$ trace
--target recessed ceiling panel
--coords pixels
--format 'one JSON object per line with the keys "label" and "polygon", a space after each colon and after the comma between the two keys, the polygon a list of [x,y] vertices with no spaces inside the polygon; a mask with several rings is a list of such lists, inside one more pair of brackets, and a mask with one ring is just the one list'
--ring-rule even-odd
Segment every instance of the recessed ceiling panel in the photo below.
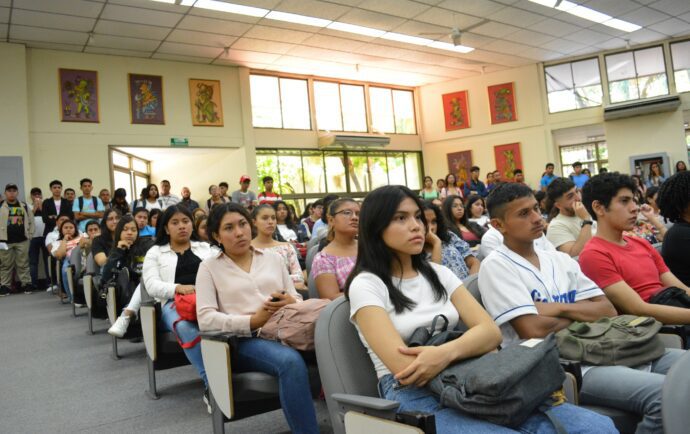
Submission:
{"label": "recessed ceiling panel", "polygon": [[181,29],[192,30],[236,36],[240,36],[250,29],[253,25],[247,23],[210,18],[191,15],[186,15],[177,27]]}
{"label": "recessed ceiling panel", "polygon": [[100,34],[131,37],[147,39],[160,40],[164,39],[170,32],[172,28],[154,26],[139,24],[124,23],[115,21],[105,20],[99,20],[94,30],[95,34]]}
{"label": "recessed ceiling panel", "polygon": [[390,15],[407,18],[412,18],[429,9],[429,5],[421,4],[420,3],[408,0],[366,0],[357,6],[363,9],[384,13]]}
{"label": "recessed ceiling panel", "polygon": [[[49,1],[43,0],[14,0],[12,4],[14,8],[58,13],[84,17],[97,18],[103,6],[103,3],[84,0],[53,0]],[[5,7],[10,5],[10,1],[0,1]]]}
{"label": "recessed ceiling panel", "polygon": [[223,53],[223,47],[213,47],[198,45],[180,43],[170,42],[164,42],[157,51],[159,53],[194,56],[195,57],[201,57],[214,58]]}
{"label": "recessed ceiling panel", "polygon": [[331,20],[336,20],[342,15],[350,10],[350,8],[345,6],[333,4],[332,2],[319,1],[315,0],[282,0],[277,7],[277,10],[297,14]]}
{"label": "recessed ceiling panel", "polygon": [[237,37],[232,36],[209,33],[198,32],[186,30],[174,30],[165,41],[209,46],[216,47],[225,47],[230,46],[233,42],[237,40]]}
{"label": "recessed ceiling panel", "polygon": [[272,27],[260,25],[256,25],[243,35],[244,37],[258,39],[290,43],[297,44],[302,42],[313,35],[311,33],[289,30],[278,27]]}
{"label": "recessed ceiling panel", "polygon": [[232,48],[237,49],[270,53],[283,54],[287,52],[296,45],[292,44],[278,42],[247,38],[241,38],[233,44]]}
{"label": "recessed ceiling panel", "polygon": [[39,41],[57,43],[83,45],[86,41],[88,37],[88,34],[83,32],[75,32],[63,30],[46,29],[42,28],[30,27],[19,25],[11,25],[9,38],[12,40],[18,40]]}
{"label": "recessed ceiling panel", "polygon": [[375,12],[358,9],[353,9],[340,18],[338,21],[377,29],[390,31],[405,22],[405,19]]}
{"label": "recessed ceiling panel", "polygon": [[100,18],[133,23],[145,24],[168,27],[172,27],[176,25],[182,17],[181,14],[159,11],[149,10],[151,9],[138,8],[107,4]]}
{"label": "recessed ceiling panel", "polygon": [[89,45],[100,47],[104,47],[120,49],[125,49],[141,51],[154,51],[161,41],[136,38],[132,38],[119,36],[101,35],[95,35]]}

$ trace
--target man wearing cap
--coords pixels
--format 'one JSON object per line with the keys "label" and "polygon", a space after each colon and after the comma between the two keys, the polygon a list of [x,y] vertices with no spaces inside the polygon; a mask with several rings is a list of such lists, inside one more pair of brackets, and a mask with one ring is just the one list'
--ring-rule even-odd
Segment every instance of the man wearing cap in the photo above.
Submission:
{"label": "man wearing cap", "polygon": [[237,203],[241,205],[246,208],[250,208],[252,206],[256,204],[257,200],[255,193],[249,190],[251,179],[247,175],[243,175],[240,179],[240,189],[233,192],[231,198],[233,203]]}
{"label": "man wearing cap", "polygon": [[18,187],[11,183],[5,186],[5,199],[0,204],[0,296],[9,295],[12,282],[12,273],[14,269],[20,281],[22,290],[26,293],[32,293],[32,288],[29,263],[29,244],[34,232],[34,218],[33,214],[26,204],[18,200]]}

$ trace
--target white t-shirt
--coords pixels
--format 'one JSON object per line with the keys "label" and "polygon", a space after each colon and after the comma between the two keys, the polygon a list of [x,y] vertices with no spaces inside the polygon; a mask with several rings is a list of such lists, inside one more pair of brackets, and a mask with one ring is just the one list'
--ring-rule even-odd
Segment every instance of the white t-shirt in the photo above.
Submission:
{"label": "white t-shirt", "polygon": [[[481,227],[487,227],[488,224],[490,220],[488,216],[487,215],[483,215],[478,218],[469,218],[468,220],[472,222],[476,223]],[[482,241],[483,243],[483,238]]]}
{"label": "white t-shirt", "polygon": [[[55,229],[46,235],[45,242],[46,247],[50,247],[52,248],[51,244],[55,243],[58,240],[59,236],[59,232],[57,228],[57,226]],[[52,255],[52,250],[51,253]]]}
{"label": "white t-shirt", "polygon": [[[566,216],[562,214],[559,214],[551,220],[547,230],[547,238],[556,249],[560,246],[569,242],[574,242],[580,235],[582,219],[576,216]],[[596,235],[596,222],[594,222],[592,226],[592,236]]]}
{"label": "white t-shirt", "polygon": [[541,267],[537,268],[524,258],[511,250],[503,244],[483,260],[479,271],[478,282],[483,304],[488,313],[500,328],[503,335],[503,345],[507,346],[521,339],[511,325],[510,320],[528,314],[539,314],[533,302],[548,302],[571,303],[603,295],[603,291],[590,279],[582,273],[578,263],[567,254],[560,252],[549,252],[535,248]]}
{"label": "white t-shirt", "polygon": [[278,224],[277,227],[281,235],[285,241],[296,241],[298,237],[294,230],[288,228],[287,225],[283,224]]}
{"label": "white t-shirt", "polygon": [[[462,285],[462,281],[449,269],[439,264],[430,263],[448,294],[447,300],[436,301],[430,284],[420,273],[416,277],[402,280],[399,289],[409,298],[418,304],[411,310],[406,310],[400,314],[396,313],[393,305],[389,298],[388,289],[380,278],[369,272],[362,272],[354,278],[350,286],[349,295],[351,308],[350,313],[350,320],[356,327],[361,341],[367,350],[376,370],[378,379],[391,372],[370,348],[353,317],[359,309],[369,306],[377,306],[383,308],[389,316],[396,330],[404,341],[408,341],[415,329],[421,326],[430,327],[433,319],[436,315],[443,314],[449,319],[449,328],[455,327],[459,319],[459,313],[450,300],[451,296],[458,287]],[[393,283],[397,285],[399,280],[394,278]]]}
{"label": "white t-shirt", "polygon": [[180,202],[180,198],[174,194],[170,194],[166,196],[160,195],[158,199],[162,204],[162,205],[161,209],[164,210],[171,206],[178,204]]}
{"label": "white t-shirt", "polygon": [[[488,230],[482,237],[480,248],[480,254],[481,258],[487,258],[492,251],[503,245],[503,235],[496,229],[490,225]],[[551,252],[557,251],[555,247],[548,240],[545,235],[543,235],[534,241],[535,248]]]}

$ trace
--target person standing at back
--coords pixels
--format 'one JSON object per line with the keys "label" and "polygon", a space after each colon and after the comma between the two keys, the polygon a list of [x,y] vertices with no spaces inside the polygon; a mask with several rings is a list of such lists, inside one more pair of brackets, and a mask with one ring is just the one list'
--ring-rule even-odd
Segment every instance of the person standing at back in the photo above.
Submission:
{"label": "person standing at back", "polygon": [[581,190],[586,182],[591,178],[588,175],[582,171],[582,163],[578,161],[578,162],[573,163],[572,167],[574,172],[570,174],[569,178],[573,181],[576,187]]}
{"label": "person standing at back", "polygon": [[473,194],[478,195],[482,197],[486,197],[488,193],[484,184],[479,178],[480,172],[480,168],[477,166],[472,166],[470,170],[471,178],[465,183],[464,188],[464,197],[468,197]]}
{"label": "person standing at back", "polygon": [[162,210],[166,209],[170,206],[178,204],[180,202],[180,198],[170,192],[171,188],[170,182],[167,180],[162,180],[160,184],[160,188],[161,192],[159,199],[162,203]]}
{"label": "person standing at back", "polygon": [[191,198],[191,192],[189,188],[185,186],[181,191],[182,198],[179,204],[184,206],[192,212],[199,208],[199,204]]}
{"label": "person standing at back", "polygon": [[99,194],[99,198],[103,204],[105,210],[112,208],[111,197],[110,190],[104,188],[104,189],[100,190]]}
{"label": "person standing at back", "polygon": [[258,194],[259,204],[267,203],[273,205],[273,203],[283,199],[279,194],[273,192],[273,187],[274,181],[271,176],[265,176],[262,180],[264,187],[264,191]]}
{"label": "person standing at back", "polygon": [[9,295],[12,282],[13,271],[16,273],[21,283],[21,289],[26,293],[31,293],[33,289],[31,283],[29,260],[29,240],[33,237],[34,227],[33,213],[28,208],[26,204],[18,200],[18,188],[16,184],[10,183],[5,186],[5,199],[0,204],[0,296]]}
{"label": "person standing at back", "polygon": [[540,181],[540,187],[541,191],[545,191],[552,181],[558,177],[554,173],[554,169],[555,167],[553,163],[547,163],[545,167],[545,171]]}
{"label": "person standing at back", "polygon": [[240,185],[240,189],[233,192],[231,197],[233,203],[237,203],[241,205],[247,209],[256,204],[257,202],[257,198],[254,192],[250,191],[249,188],[251,181],[251,179],[246,175],[241,176],[239,181]]}
{"label": "person standing at back", "polygon": [[44,226],[43,217],[43,205],[42,192],[40,188],[36,187],[31,189],[31,201],[28,205],[34,216],[34,232],[33,237],[30,241],[29,250],[30,276],[31,274],[32,287],[36,289],[40,287],[45,288],[44,281],[39,282],[39,269],[40,259],[43,258],[44,274],[46,278],[49,276],[48,267],[48,253],[45,247]]}
{"label": "person standing at back", "polygon": [[62,183],[58,180],[52,180],[49,185],[52,197],[43,201],[42,212],[42,218],[45,226],[44,227],[43,236],[45,237],[55,229],[57,220],[59,216],[64,215],[71,219],[73,218],[72,205],[70,202],[62,198]]}
{"label": "person standing at back", "polygon": [[80,188],[83,194],[73,202],[72,208],[75,220],[78,224],[79,233],[84,233],[86,224],[88,220],[96,219],[97,220],[102,218],[105,209],[101,200],[91,194],[92,188],[92,180],[88,178],[84,178],[80,180]]}

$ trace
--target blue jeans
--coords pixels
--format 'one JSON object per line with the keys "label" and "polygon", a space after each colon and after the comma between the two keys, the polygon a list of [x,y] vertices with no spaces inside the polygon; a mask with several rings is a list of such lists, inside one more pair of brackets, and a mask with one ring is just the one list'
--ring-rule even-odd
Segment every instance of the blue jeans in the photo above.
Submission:
{"label": "blue jeans", "polygon": [[[186,356],[191,363],[197,370],[204,383],[205,387],[208,388],[208,383],[202,356],[201,345],[197,344],[191,348],[183,349]],[[176,329],[178,338],[184,343],[192,341],[199,336],[199,330],[197,322],[183,321],[177,322]],[[161,318],[166,330],[173,332],[173,323],[180,318],[174,306],[174,300],[169,300],[162,304],[161,313]]]}
{"label": "blue jeans", "polygon": [[614,366],[596,367],[587,371],[583,378],[582,388],[580,392],[580,399],[583,404],[597,405],[615,408],[643,415],[642,421],[638,425],[636,434],[663,432],[662,413],[662,388],[666,374],[672,365],[685,354],[685,350],[673,349],[667,349],[665,354],[652,363],[651,372],[642,371],[624,366]]}
{"label": "blue jeans", "polygon": [[[534,413],[519,427],[515,429],[497,425],[471,416],[456,409],[442,407],[437,397],[428,389],[411,386],[395,389],[397,382],[392,375],[388,374],[379,380],[379,394],[383,398],[399,402],[400,406],[397,411],[419,411],[435,414],[436,432],[447,434],[453,433],[482,434],[509,433],[555,433],[554,426],[543,413]],[[582,433],[595,433],[599,434],[612,433],[618,433],[610,418],[570,404],[566,403],[555,407],[550,411],[560,422],[569,434]]]}
{"label": "blue jeans", "polygon": [[71,264],[68,258],[67,258],[63,260],[61,268],[62,270],[62,281],[63,289],[67,296],[68,301],[72,302],[72,295],[69,286],[67,275],[67,270]]}
{"label": "blue jeans", "polygon": [[291,431],[295,433],[306,434],[319,432],[316,416],[311,394],[307,367],[302,357],[296,350],[273,341],[257,338],[239,338],[236,352],[236,370],[240,372],[259,371],[278,378],[279,386],[279,395],[281,406]]}

